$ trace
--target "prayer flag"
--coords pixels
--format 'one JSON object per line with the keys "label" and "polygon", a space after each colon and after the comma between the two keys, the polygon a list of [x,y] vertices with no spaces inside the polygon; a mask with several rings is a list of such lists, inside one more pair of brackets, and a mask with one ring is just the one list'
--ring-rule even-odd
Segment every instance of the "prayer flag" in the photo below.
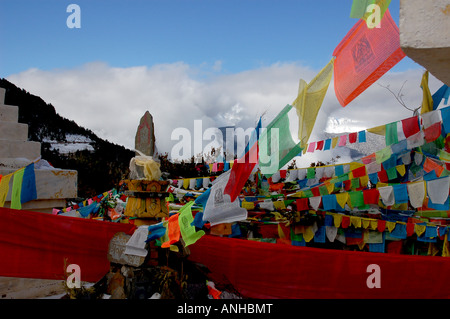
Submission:
{"label": "prayer flag", "polygon": [[294,157],[298,155],[302,150],[300,143],[295,143],[292,138],[289,121],[288,112],[292,109],[292,105],[286,105],[283,109],[261,134],[259,141],[259,165],[262,173],[267,177],[271,176],[286,164]]}
{"label": "prayer flag", "polygon": [[260,118],[257,125],[255,130],[252,133],[249,141],[247,145],[245,150],[245,154],[239,159],[235,160],[230,172],[230,176],[227,184],[225,188],[224,193],[229,195],[232,202],[234,201],[241,191],[248,179],[253,169],[258,161],[258,148],[259,132],[261,128],[261,118]]}
{"label": "prayer flag", "polygon": [[447,104],[448,104],[448,102],[450,94],[450,88],[445,84],[443,84],[443,85],[439,90],[434,93],[432,97],[433,101],[433,109],[436,110],[441,102],[442,99],[445,99],[444,103]]}
{"label": "prayer flag", "polygon": [[191,208],[195,201],[191,201],[185,205],[180,209],[178,221],[181,235],[184,241],[186,246],[193,244],[206,233],[202,230],[196,231],[195,225],[191,225],[194,221]]}
{"label": "prayer flag", "polygon": [[366,142],[366,134],[365,130],[358,132],[358,137],[359,143],[363,143]]}
{"label": "prayer flag", "polygon": [[11,208],[14,209],[21,209],[21,192],[23,177],[25,169],[26,168],[21,168],[13,174],[14,178],[13,179],[13,184],[11,196]]}
{"label": "prayer flag", "polygon": [[398,143],[397,124],[397,122],[393,122],[393,123],[386,124],[385,129],[386,127],[385,141],[387,146]]}
{"label": "prayer flag", "polygon": [[6,200],[7,195],[9,190],[9,184],[10,180],[13,175],[14,174],[9,174],[2,177],[0,181],[0,207],[3,207]]}
{"label": "prayer flag", "polygon": [[340,103],[344,107],[387,72],[405,56],[400,47],[400,41],[399,30],[392,18],[388,10],[386,10],[380,28],[368,28],[366,22],[362,20],[358,21],[332,53],[336,58],[334,62],[334,86],[337,97]]}
{"label": "prayer flag", "polygon": [[407,138],[419,132],[420,130],[418,118],[418,116],[414,116],[409,118],[401,120],[402,124],[402,126],[405,137]]}
{"label": "prayer flag", "polygon": [[247,218],[247,210],[240,207],[240,203],[238,198],[231,202],[230,196],[224,192],[230,178],[231,170],[230,170],[220,175],[216,180],[214,184],[211,188],[209,196],[204,207],[203,221],[210,221],[211,226],[222,223],[229,223],[242,220]]}
{"label": "prayer flag", "polygon": [[292,104],[296,109],[299,120],[299,124],[298,139],[299,137],[301,147],[304,148],[306,143],[308,143],[309,138],[315,124],[316,118],[324,99],[332,77],[333,72],[334,58],[332,58],[330,62],[319,72],[313,80],[308,84],[301,78],[299,85],[298,96]]}
{"label": "prayer flag", "polygon": [[429,72],[425,71],[423,75],[421,83],[421,87],[423,91],[423,97],[422,101],[421,114],[427,113],[428,112],[433,111],[433,101],[428,85]]}

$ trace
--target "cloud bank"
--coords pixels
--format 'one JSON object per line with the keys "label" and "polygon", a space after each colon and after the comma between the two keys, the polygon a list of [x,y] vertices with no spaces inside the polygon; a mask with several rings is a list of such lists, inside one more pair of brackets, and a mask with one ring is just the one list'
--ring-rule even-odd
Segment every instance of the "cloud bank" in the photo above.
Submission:
{"label": "cloud bank", "polygon": [[[52,104],[60,115],[76,122],[80,125],[93,131],[100,137],[133,149],[137,125],[147,109],[152,114],[155,126],[156,144],[160,153],[170,152],[177,141],[171,140],[172,131],[181,127],[194,132],[194,120],[201,120],[203,130],[212,127],[235,126],[245,129],[254,127],[262,115],[264,128],[281,110],[285,105],[293,102],[296,97],[300,77],[308,82],[320,71],[297,63],[278,63],[268,66],[232,74],[221,72],[222,63],[218,61],[213,65],[192,66],[182,62],[167,64],[121,68],[112,67],[102,62],[93,62],[74,69],[50,70],[31,69],[8,77],[9,81]],[[420,83],[423,70],[416,69],[408,71],[388,73],[364,92],[345,108],[340,106],[335,96],[332,80],[309,141],[323,140],[323,132],[338,134],[343,132],[356,131],[388,123],[412,116],[412,112],[402,107],[388,90],[379,85],[388,86],[396,92],[404,85],[402,92],[406,104],[411,108],[419,106],[423,97]],[[430,75],[430,89],[433,94],[443,83]],[[292,115],[292,134],[296,138],[298,125]],[[317,160],[311,154],[305,161]],[[209,144],[204,140],[203,145]]]}

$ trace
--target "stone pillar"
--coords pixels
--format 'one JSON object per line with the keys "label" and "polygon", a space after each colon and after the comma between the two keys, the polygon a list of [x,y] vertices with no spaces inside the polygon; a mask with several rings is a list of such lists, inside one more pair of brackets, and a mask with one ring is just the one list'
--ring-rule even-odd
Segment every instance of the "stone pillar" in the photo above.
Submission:
{"label": "stone pillar", "polygon": [[150,156],[154,156],[155,150],[155,139],[153,119],[151,114],[147,110],[140,120],[139,126],[138,126],[135,138],[135,149],[141,152],[145,155]]}
{"label": "stone pillar", "polygon": [[400,0],[400,17],[399,21],[400,39],[401,48],[406,55],[421,65],[437,78],[449,86],[450,83],[450,0]]}
{"label": "stone pillar", "polygon": [[[41,153],[41,143],[28,140],[28,124],[18,123],[18,106],[4,105],[5,89],[0,88],[0,175],[6,175],[15,172],[16,170],[29,164],[40,157]],[[47,168],[45,169],[35,169],[37,193],[37,200],[35,200],[22,204],[22,209],[27,210],[50,213],[54,207],[64,207],[66,204],[66,198],[77,198],[77,171],[73,170],[64,170],[53,168]],[[10,207],[10,200],[11,196],[10,191],[6,199],[5,207]],[[10,190],[12,186],[13,178],[10,179]]]}

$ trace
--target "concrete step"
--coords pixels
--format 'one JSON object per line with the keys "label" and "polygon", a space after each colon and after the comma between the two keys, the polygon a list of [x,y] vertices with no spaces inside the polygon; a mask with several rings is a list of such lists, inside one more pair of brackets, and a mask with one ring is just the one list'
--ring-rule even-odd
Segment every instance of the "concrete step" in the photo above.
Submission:
{"label": "concrete step", "polygon": [[0,299],[31,299],[42,298],[53,295],[63,294],[67,291],[65,287],[66,283],[65,280],[57,280],[37,279],[27,278],[5,277],[0,277]]}
{"label": "concrete step", "polygon": [[41,155],[41,145],[39,142],[29,141],[18,141],[4,140],[0,140],[0,157],[5,158],[26,158],[31,160],[35,160],[37,158]]}
{"label": "concrete step", "polygon": [[2,121],[0,119],[0,140],[10,140],[27,141],[28,139],[28,125],[26,124],[14,122]]}
{"label": "concrete step", "polygon": [[3,105],[4,103],[5,96],[6,92],[6,89],[4,88],[0,88],[0,105]]}
{"label": "concrete step", "polygon": [[18,113],[19,109],[17,106],[7,105],[0,105],[0,121],[10,122],[14,122],[17,123],[18,121]]}
{"label": "concrete step", "polygon": [[[77,198],[77,171],[73,170],[43,169],[36,170],[35,171],[37,194],[37,200],[61,199],[70,198]],[[0,175],[7,175],[16,171],[15,169],[8,169],[4,168],[0,170]],[[6,200],[7,202],[11,200],[11,191],[9,191]],[[12,189],[13,178],[10,178],[9,188]],[[52,207],[58,207],[57,205]],[[28,209],[32,210],[30,207]]]}

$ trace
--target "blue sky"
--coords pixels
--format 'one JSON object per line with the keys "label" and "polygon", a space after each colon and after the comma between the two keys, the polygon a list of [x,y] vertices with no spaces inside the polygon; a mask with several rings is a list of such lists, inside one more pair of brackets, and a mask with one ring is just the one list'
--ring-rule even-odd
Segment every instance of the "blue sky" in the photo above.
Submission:
{"label": "blue sky", "polygon": [[[93,61],[102,61],[114,67],[149,66],[180,61],[201,67],[212,67],[217,61],[221,61],[221,73],[232,73],[253,69],[279,62],[297,62],[315,69],[320,69],[328,62],[335,47],[357,21],[350,18],[351,0],[207,0],[74,0],[70,1],[54,0],[0,0],[0,76],[5,77],[34,67],[41,70],[70,69]],[[66,25],[67,14],[66,9],[73,2],[81,7],[81,29],[69,29]],[[402,70],[418,67],[409,58],[405,58],[394,70]],[[390,11],[398,25],[399,0],[391,0]]]}
{"label": "blue sky", "polygon": [[[201,120],[204,130],[210,127],[236,126],[245,129],[254,128],[261,115],[264,128],[286,105],[293,102],[297,96],[300,78],[308,82],[331,60],[334,49],[358,20],[350,18],[352,0],[100,0],[0,0],[0,76],[53,105],[59,114],[91,130],[99,136],[112,142],[133,148],[137,124],[146,110],[152,114],[155,124],[156,145],[161,152],[171,152],[175,143],[172,134],[178,128],[186,128],[193,133],[195,120]],[[424,69],[406,56],[385,75],[344,108],[337,102],[332,81],[315,123],[310,141],[322,140],[324,132],[334,134],[357,131],[410,117],[411,112],[402,107],[386,89],[377,84],[388,85],[396,92],[403,86],[404,100],[411,109],[420,105],[422,97],[420,83]],[[71,13],[65,11],[71,2],[81,7],[81,29],[69,29],[65,21]],[[399,0],[392,0],[389,9],[397,25],[399,21]],[[430,75],[430,89],[433,93],[443,84]],[[294,113],[291,123],[291,132],[295,137],[299,122]],[[325,157],[334,156],[323,151]]]}

